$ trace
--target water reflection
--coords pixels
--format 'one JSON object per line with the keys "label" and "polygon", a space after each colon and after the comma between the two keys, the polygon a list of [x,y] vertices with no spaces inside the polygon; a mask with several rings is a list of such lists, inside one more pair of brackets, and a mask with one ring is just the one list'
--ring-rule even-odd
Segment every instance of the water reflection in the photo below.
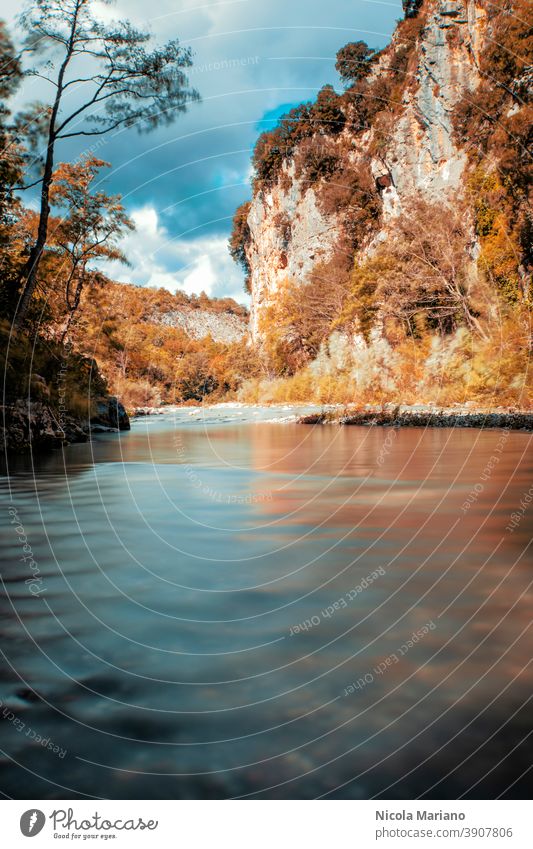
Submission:
{"label": "water reflection", "polygon": [[[13,797],[211,798],[255,795],[260,798],[365,797],[380,795],[389,798],[526,795],[531,678],[530,515],[510,535],[505,526],[531,481],[530,436],[509,433],[490,476],[480,479],[502,436],[494,431],[313,427],[242,422],[231,412],[208,421],[184,415],[137,423],[131,434],[106,437],[41,458],[18,460],[3,486],[41,572],[43,592],[33,596],[25,582],[30,575],[10,513],[5,524],[1,642],[4,658],[0,700],[3,790]],[[37,734],[67,752],[63,758],[36,740]]]}

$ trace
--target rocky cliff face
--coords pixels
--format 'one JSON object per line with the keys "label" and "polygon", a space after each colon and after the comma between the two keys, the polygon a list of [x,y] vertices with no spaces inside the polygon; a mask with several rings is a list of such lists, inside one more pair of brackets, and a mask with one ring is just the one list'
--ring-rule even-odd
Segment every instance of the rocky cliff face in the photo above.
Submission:
{"label": "rocky cliff face", "polygon": [[[385,134],[372,127],[356,134],[350,125],[330,143],[352,166],[364,168],[371,176],[379,196],[380,212],[373,232],[358,249],[364,251],[386,237],[389,226],[409,199],[417,194],[430,201],[460,190],[466,162],[465,152],[454,140],[452,121],[454,108],[460,99],[474,93],[479,81],[477,61],[485,30],[485,12],[475,0],[426,0],[419,14],[423,17],[403,84],[399,109]],[[346,224],[346,215],[322,210],[319,196],[326,178],[313,184],[296,176],[293,158],[285,162],[275,184],[254,194],[248,217],[249,238],[246,246],[252,298],[251,325],[252,335],[257,339],[260,311],[274,296],[283,280],[287,278],[305,282],[316,265],[329,259],[337,248]],[[372,71],[370,79],[387,74],[396,49],[412,49],[401,44],[402,34],[398,31]]]}
{"label": "rocky cliff face", "polygon": [[216,342],[229,343],[238,341],[248,332],[248,321],[246,316],[229,312],[219,312],[196,308],[181,307],[183,308],[161,312],[155,312],[151,318],[154,323],[169,327],[178,327],[182,329],[193,339],[199,340],[209,336]]}
{"label": "rocky cliff face", "polygon": [[252,337],[257,338],[259,317],[261,309],[275,293],[284,279],[289,278],[306,280],[316,264],[329,258],[338,235],[340,225],[337,216],[326,216],[320,211],[315,190],[294,176],[294,165],[286,164],[283,169],[283,178],[269,192],[258,194],[252,202],[248,219],[251,237],[247,253],[250,270],[250,284],[252,299],[250,326]]}
{"label": "rocky cliff face", "polygon": [[114,323],[126,321],[130,328],[137,324],[150,324],[168,328],[180,328],[193,340],[200,340],[210,336],[215,342],[230,343],[238,341],[247,333],[249,316],[247,309],[230,298],[210,298],[205,294],[189,296],[179,290],[173,294],[165,289],[154,289],[106,280],[105,286],[88,289],[82,307],[90,323],[100,327],[102,315]]}
{"label": "rocky cliff face", "polygon": [[473,94],[480,80],[476,64],[484,29],[485,13],[473,0],[462,2],[439,0],[431,5],[418,48],[418,65],[412,86],[408,86],[405,93],[403,112],[383,156],[372,160],[372,170],[376,178],[390,178],[390,185],[382,191],[384,219],[397,213],[406,199],[417,192],[431,199],[460,188],[467,155],[454,141],[452,119],[454,107],[465,94]]}

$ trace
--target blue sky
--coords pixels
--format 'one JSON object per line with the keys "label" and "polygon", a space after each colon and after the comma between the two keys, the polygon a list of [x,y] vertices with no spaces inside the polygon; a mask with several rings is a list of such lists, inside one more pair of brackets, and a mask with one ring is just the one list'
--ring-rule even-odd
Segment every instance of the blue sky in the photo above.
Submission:
{"label": "blue sky", "polygon": [[[195,53],[190,79],[203,98],[171,126],[142,135],[131,129],[106,138],[96,154],[112,163],[106,178],[106,190],[123,194],[125,205],[135,221],[138,231],[125,240],[124,248],[133,267],[112,266],[106,269],[114,279],[199,293],[202,289],[212,296],[230,295],[243,303],[242,274],[229,257],[226,245],[234,209],[250,196],[250,155],[260,130],[272,127],[276,118],[290,106],[313,98],[324,83],[340,86],[334,66],[336,50],[349,41],[364,39],[373,47],[383,47],[389,40],[397,19],[402,16],[401,1],[367,0],[162,0],[148,5],[145,0],[120,0],[116,4],[100,6],[105,17],[128,17],[135,23],[149,28],[158,42],[177,37],[184,45],[190,45]],[[13,20],[23,4],[4,0],[2,13],[16,36]],[[77,139],[59,152],[58,159],[79,155],[87,144]],[[23,93],[29,101],[43,94],[38,82],[29,81]]]}

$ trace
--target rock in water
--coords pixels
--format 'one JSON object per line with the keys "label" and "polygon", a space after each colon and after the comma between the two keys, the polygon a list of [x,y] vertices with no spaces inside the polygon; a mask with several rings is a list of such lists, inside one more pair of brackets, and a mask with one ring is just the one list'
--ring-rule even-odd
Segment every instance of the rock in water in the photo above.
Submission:
{"label": "rock in water", "polygon": [[31,448],[38,449],[59,447],[65,443],[86,442],[89,436],[79,422],[71,416],[55,412],[50,405],[39,401],[28,401],[20,399],[3,407],[2,427],[0,433],[0,448],[12,451],[21,451]]}
{"label": "rock in water", "polygon": [[130,430],[131,427],[128,415],[122,403],[114,396],[109,397],[97,400],[97,415],[91,418],[91,425],[102,425],[100,426],[115,428],[121,431]]}

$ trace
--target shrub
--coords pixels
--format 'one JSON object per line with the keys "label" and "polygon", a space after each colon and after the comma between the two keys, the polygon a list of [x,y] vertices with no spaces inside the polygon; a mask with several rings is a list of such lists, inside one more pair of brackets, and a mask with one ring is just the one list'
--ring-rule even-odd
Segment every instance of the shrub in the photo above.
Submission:
{"label": "shrub", "polygon": [[411,18],[416,17],[423,3],[423,0],[402,0],[402,7],[406,18]]}
{"label": "shrub", "polygon": [[320,347],[331,331],[341,311],[348,292],[349,274],[348,264],[345,257],[337,252],[328,262],[317,265],[313,271],[310,279],[305,285],[288,279],[279,287],[273,300],[261,310],[259,330],[262,341],[261,350],[269,373],[280,375],[292,375],[317,356]]}
{"label": "shrub", "polygon": [[342,320],[349,324],[355,320],[367,338],[377,315],[401,323],[409,334],[420,335],[433,328],[446,333],[463,323],[484,334],[471,300],[469,276],[472,263],[469,259],[467,249],[471,237],[468,222],[463,210],[456,205],[449,208],[419,201],[398,219],[393,234],[368,260],[356,264],[353,272],[351,297],[343,313]]}
{"label": "shrub", "polygon": [[350,42],[339,50],[336,55],[336,69],[345,85],[351,84],[359,79],[363,79],[369,74],[376,56],[376,51],[372,49],[363,41]]}
{"label": "shrub", "polygon": [[46,339],[40,336],[30,340],[25,334],[14,331],[10,323],[4,320],[0,325],[0,366],[4,379],[4,395],[8,403],[20,398],[45,401],[56,411],[62,405],[69,414],[88,418],[92,411],[95,399],[107,393],[107,384],[94,360],[66,347],[51,339]]}
{"label": "shrub", "polygon": [[478,266],[488,280],[507,302],[516,303],[520,300],[528,301],[530,293],[524,289],[521,271],[522,262],[528,268],[531,245],[524,245],[523,240],[527,237],[529,217],[525,211],[518,220],[514,219],[513,205],[500,174],[494,170],[487,172],[479,166],[472,174],[468,182],[468,197],[474,210],[475,229],[480,243],[480,252]]}
{"label": "shrub", "polygon": [[234,261],[240,264],[245,272],[245,287],[246,291],[250,292],[250,267],[247,255],[247,250],[250,240],[250,231],[248,223],[248,219],[251,203],[246,201],[238,207],[233,218],[233,226],[229,241],[229,251]]}
{"label": "shrub", "polygon": [[313,184],[324,178],[332,177],[339,169],[341,164],[339,156],[333,144],[324,141],[323,137],[313,136],[301,142],[294,158],[295,168],[295,176],[299,178],[303,177],[309,184]]}
{"label": "shrub", "polygon": [[290,159],[297,144],[304,138],[313,134],[314,130],[312,119],[312,104],[304,103],[282,116],[277,126],[273,129],[260,134],[255,146],[252,160],[255,173],[254,189],[258,191],[271,187],[278,177],[284,162]]}

